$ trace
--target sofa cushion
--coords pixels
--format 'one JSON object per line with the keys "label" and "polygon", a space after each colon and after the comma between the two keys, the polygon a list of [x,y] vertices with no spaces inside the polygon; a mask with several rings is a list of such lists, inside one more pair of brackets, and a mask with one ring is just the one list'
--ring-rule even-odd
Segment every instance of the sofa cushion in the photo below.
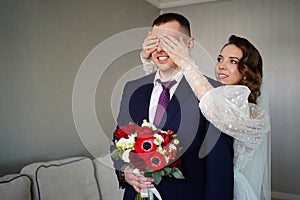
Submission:
{"label": "sofa cushion", "polygon": [[110,155],[108,154],[106,155],[98,158],[93,160],[93,161],[95,165],[97,180],[99,185],[100,191],[100,195],[102,200],[113,200],[122,199],[123,195],[123,189],[120,189],[119,186],[118,182]]}
{"label": "sofa cushion", "polygon": [[45,162],[34,163],[26,166],[20,172],[25,173],[32,177],[33,183],[33,199],[36,200],[46,199],[49,200],[56,200],[60,199],[67,200],[83,200],[87,199],[92,200],[100,200],[99,192],[95,176],[93,163],[90,158],[84,157],[73,157],[75,158],[70,158]]}
{"label": "sofa cushion", "polygon": [[31,182],[30,178],[26,175],[22,174],[12,174],[1,177],[0,178],[0,195],[1,200],[31,200],[31,191],[30,193],[31,186]]}

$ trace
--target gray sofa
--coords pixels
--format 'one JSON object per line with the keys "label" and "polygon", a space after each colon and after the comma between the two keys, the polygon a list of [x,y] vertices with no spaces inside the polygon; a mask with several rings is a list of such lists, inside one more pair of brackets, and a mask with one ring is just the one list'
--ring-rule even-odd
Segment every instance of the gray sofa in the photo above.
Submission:
{"label": "gray sofa", "polygon": [[109,155],[104,156],[93,160],[87,157],[75,157],[58,160],[54,160],[47,162],[36,162],[23,167],[19,174],[12,174],[0,177],[0,199],[3,200],[81,200],[115,200],[122,199],[123,190],[119,189],[117,180],[112,166],[112,162]]}

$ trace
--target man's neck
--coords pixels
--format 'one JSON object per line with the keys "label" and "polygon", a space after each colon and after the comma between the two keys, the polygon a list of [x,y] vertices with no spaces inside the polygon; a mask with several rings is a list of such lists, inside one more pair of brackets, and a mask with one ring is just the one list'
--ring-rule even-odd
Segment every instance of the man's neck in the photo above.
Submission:
{"label": "man's neck", "polygon": [[169,80],[173,78],[180,70],[177,68],[175,69],[174,69],[166,71],[159,71],[159,74],[162,80]]}

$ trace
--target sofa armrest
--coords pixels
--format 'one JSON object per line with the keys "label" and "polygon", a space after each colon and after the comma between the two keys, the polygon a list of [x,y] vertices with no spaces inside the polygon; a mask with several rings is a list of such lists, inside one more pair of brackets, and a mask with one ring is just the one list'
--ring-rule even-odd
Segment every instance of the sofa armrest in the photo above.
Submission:
{"label": "sofa armrest", "polygon": [[31,188],[32,182],[29,176],[28,176],[24,174],[12,174],[1,177],[0,178],[0,192],[1,200],[31,200]]}
{"label": "sofa armrest", "polygon": [[123,199],[123,196],[124,190],[119,188],[119,184],[116,176],[114,166],[113,168],[113,163],[111,159],[110,154],[108,154],[93,160],[95,167],[97,180],[100,190],[100,195],[102,200],[112,200]]}

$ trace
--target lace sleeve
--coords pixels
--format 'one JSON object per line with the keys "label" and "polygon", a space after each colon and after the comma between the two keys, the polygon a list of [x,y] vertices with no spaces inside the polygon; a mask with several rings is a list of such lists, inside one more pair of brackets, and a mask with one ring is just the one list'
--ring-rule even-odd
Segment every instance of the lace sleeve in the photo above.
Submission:
{"label": "lace sleeve", "polygon": [[207,119],[223,132],[246,144],[250,147],[253,147],[261,141],[262,135],[269,131],[270,127],[269,116],[267,112],[261,109],[255,104],[248,103],[248,97],[250,90],[246,86],[238,85],[233,85],[231,86],[222,86],[211,90],[206,93],[201,100],[199,104],[200,109]]}
{"label": "lace sleeve", "polygon": [[189,63],[187,66],[182,68],[182,71],[185,77],[193,91],[196,96],[199,100],[210,90],[214,88],[213,87],[203,75],[194,62],[195,61],[191,61],[183,60],[183,62],[188,63]]}
{"label": "lace sleeve", "polygon": [[[240,85],[231,85],[214,88],[202,74],[193,61],[188,61],[189,64],[185,67],[183,67],[183,72],[194,93],[200,101],[199,106],[205,117],[221,131],[233,137],[238,140],[246,143],[250,147],[260,142],[262,135],[270,130],[270,126],[268,113],[261,109],[255,104],[251,104],[248,102],[248,98],[250,91],[248,87]],[[186,60],[182,61],[186,64]]]}
{"label": "lace sleeve", "polygon": [[153,73],[157,70],[155,63],[151,60],[147,60],[143,59],[141,55],[140,54],[140,58],[142,62],[143,66],[143,70],[145,71],[146,75]]}

